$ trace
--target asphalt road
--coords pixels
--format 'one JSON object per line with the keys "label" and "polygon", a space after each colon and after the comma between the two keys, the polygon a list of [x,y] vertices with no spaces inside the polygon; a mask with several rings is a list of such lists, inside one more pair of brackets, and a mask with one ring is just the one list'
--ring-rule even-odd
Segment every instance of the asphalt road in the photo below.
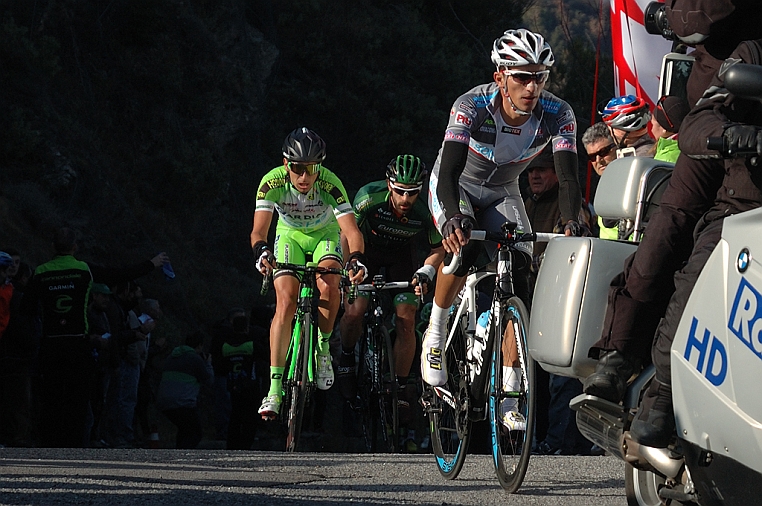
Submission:
{"label": "asphalt road", "polygon": [[625,505],[623,463],[612,457],[532,457],[526,479],[518,494],[506,495],[495,480],[490,456],[470,454],[459,478],[452,481],[444,480],[437,471],[431,455],[399,454],[395,455],[259,452],[233,452],[218,450],[192,450],[22,449],[0,448],[0,505],[176,505],[194,506],[217,505],[334,505],[339,504],[404,505]]}

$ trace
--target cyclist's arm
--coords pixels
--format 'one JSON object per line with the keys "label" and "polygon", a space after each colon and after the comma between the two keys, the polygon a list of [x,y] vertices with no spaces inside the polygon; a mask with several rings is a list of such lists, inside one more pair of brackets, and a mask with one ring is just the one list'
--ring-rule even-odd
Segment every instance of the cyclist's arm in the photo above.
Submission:
{"label": "cyclist's arm", "polygon": [[252,249],[258,242],[262,241],[267,242],[270,225],[274,214],[270,211],[262,210],[258,210],[254,212],[253,225],[250,237]]}
{"label": "cyclist's arm", "polygon": [[572,220],[577,220],[578,215],[581,204],[581,190],[579,185],[577,164],[578,164],[577,156],[575,152],[567,151],[556,151],[554,154],[554,161],[559,182],[559,208],[564,225]]}
{"label": "cyclist's arm", "polygon": [[570,106],[563,101],[557,117],[566,119],[559,124],[555,121],[551,122],[557,129],[551,141],[551,145],[554,156],[555,171],[559,181],[559,209],[564,224],[578,219],[578,215],[581,204],[581,191],[578,176],[578,161],[576,145],[576,134],[577,128],[576,119]]}
{"label": "cyclist's arm", "polygon": [[432,249],[429,255],[424,262],[424,265],[429,265],[433,267],[436,271],[439,266],[445,258],[445,252],[444,248],[440,243],[440,246]]}
{"label": "cyclist's arm", "polygon": [[455,215],[460,213],[459,200],[459,179],[464,170],[468,153],[468,142],[464,143],[452,141],[445,141],[443,145],[436,189],[436,194],[432,197],[438,199],[447,219],[451,218]]}
{"label": "cyclist's arm", "polygon": [[337,220],[341,230],[342,237],[346,240],[349,253],[364,253],[364,240],[355,220],[355,214],[351,213],[340,216]]}
{"label": "cyclist's arm", "polygon": [[[342,239],[346,241],[350,259],[354,255],[362,256],[364,252],[364,239],[358,227],[353,213],[341,215],[337,220],[341,230]],[[367,274],[362,268],[357,273],[350,274],[349,278],[352,283],[357,283],[361,282]]]}

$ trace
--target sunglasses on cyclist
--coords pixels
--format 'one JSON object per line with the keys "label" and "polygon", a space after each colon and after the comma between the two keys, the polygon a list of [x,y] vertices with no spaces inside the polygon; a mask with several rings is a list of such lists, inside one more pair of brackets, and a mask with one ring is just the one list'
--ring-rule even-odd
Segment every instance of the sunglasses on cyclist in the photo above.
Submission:
{"label": "sunglasses on cyclist", "polygon": [[412,188],[404,188],[396,185],[390,182],[390,186],[394,192],[398,195],[403,196],[415,196],[419,194],[422,189],[422,185]]}
{"label": "sunglasses on cyclist", "polygon": [[298,176],[302,175],[306,172],[310,176],[314,175],[321,167],[321,163],[301,164],[293,162],[288,162],[287,165],[288,169]]}
{"label": "sunglasses on cyclist", "polygon": [[596,152],[590,153],[588,155],[590,161],[595,162],[599,156],[604,157],[608,155],[611,151],[611,150],[615,148],[615,144],[612,143],[602,148]]}
{"label": "sunglasses on cyclist", "polygon": [[550,70],[545,70],[534,72],[511,70],[504,70],[503,72],[506,76],[510,76],[518,83],[525,86],[533,81],[540,85],[545,83],[549,79]]}

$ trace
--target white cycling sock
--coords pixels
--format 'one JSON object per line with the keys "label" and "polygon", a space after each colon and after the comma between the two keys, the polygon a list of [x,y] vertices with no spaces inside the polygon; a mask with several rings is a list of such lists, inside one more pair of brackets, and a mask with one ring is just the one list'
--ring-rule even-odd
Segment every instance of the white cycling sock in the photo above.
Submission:
{"label": "white cycling sock", "polygon": [[[521,368],[502,366],[502,384],[504,392],[515,392],[520,390]],[[518,411],[518,399],[512,398],[505,398],[501,404],[501,411],[504,413],[510,411]]]}
{"label": "white cycling sock", "polygon": [[441,348],[442,342],[446,334],[446,324],[449,313],[449,307],[445,308],[438,306],[436,302],[433,302],[432,309],[427,330],[427,346],[431,346]]}

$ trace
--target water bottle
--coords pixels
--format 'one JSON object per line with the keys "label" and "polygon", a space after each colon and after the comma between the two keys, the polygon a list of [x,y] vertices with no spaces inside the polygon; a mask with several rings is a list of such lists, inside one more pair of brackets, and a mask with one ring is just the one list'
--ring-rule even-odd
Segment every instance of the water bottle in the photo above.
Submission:
{"label": "water bottle", "polygon": [[166,279],[168,280],[172,280],[175,278],[175,274],[172,267],[170,262],[167,262],[162,265],[162,269]]}

